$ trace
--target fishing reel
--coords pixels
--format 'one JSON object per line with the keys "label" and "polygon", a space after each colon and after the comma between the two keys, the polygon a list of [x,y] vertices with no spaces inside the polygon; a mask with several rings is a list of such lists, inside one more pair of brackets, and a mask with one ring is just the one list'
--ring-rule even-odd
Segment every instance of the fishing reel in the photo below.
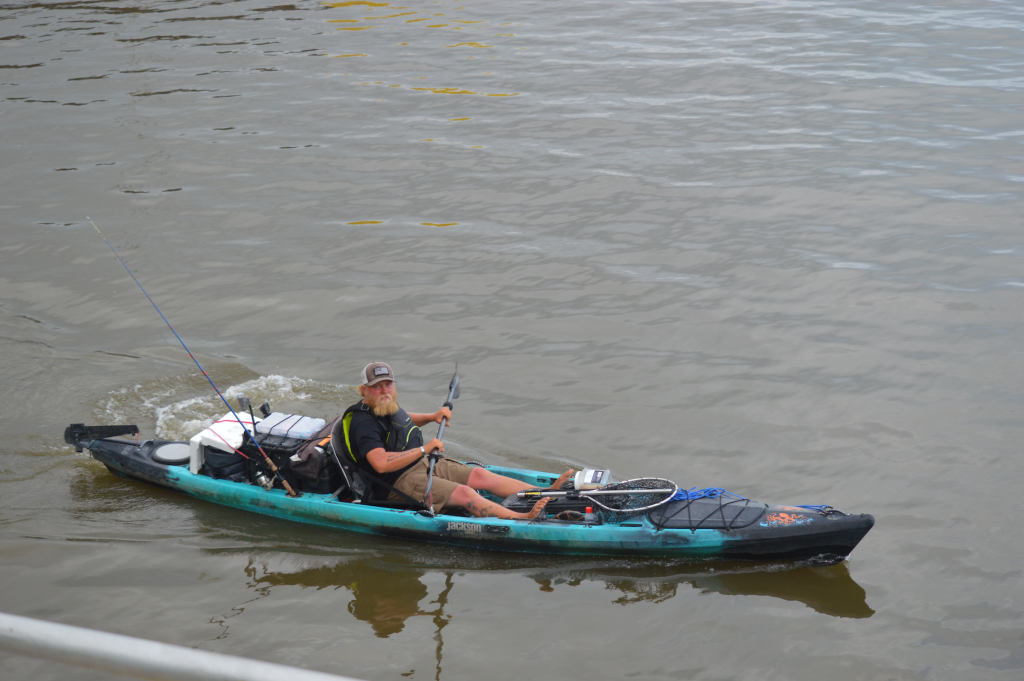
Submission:
{"label": "fishing reel", "polygon": [[264,488],[268,492],[272,490],[274,481],[273,477],[268,478],[266,474],[262,471],[259,471],[255,477],[254,482]]}

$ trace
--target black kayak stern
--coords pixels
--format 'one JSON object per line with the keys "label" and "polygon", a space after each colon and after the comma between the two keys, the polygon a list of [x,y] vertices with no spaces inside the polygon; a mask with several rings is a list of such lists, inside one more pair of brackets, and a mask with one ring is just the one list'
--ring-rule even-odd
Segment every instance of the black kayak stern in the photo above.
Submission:
{"label": "black kayak stern", "polygon": [[72,424],[64,431],[64,438],[66,443],[74,446],[76,452],[83,452],[82,442],[98,439],[110,438],[125,435],[137,435],[140,431],[136,425],[85,426],[85,424]]}

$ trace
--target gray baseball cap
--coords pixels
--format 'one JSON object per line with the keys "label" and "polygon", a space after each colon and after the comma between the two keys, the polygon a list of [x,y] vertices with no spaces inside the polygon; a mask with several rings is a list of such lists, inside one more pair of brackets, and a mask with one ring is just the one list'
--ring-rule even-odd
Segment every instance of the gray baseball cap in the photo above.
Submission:
{"label": "gray baseball cap", "polygon": [[363,369],[360,379],[360,385],[366,385],[371,386],[385,380],[395,381],[395,377],[391,368],[388,364],[381,362],[372,362]]}

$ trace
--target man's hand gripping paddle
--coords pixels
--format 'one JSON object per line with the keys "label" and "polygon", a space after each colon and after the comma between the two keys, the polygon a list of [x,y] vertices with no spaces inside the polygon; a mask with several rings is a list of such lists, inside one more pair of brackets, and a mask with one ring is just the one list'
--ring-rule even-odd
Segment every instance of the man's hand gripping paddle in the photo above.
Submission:
{"label": "man's hand gripping paddle", "polygon": [[[435,463],[441,456],[440,452],[434,452],[428,454],[429,466],[428,481],[424,494],[424,503],[428,512],[432,515],[436,515],[433,509],[433,503],[431,492]],[[447,407],[450,411],[454,409],[452,401],[459,397],[459,380],[456,363],[456,369],[449,386],[449,391],[448,398],[442,407]],[[436,439],[441,440],[448,418],[442,418],[436,437]]]}

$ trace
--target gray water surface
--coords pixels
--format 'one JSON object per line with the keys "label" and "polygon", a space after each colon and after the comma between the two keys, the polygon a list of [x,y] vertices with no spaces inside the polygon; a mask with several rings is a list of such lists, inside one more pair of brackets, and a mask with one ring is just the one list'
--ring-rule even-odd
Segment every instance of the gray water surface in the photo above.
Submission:
{"label": "gray water surface", "polygon": [[[1024,280],[1024,6],[1008,2],[541,2],[437,1],[298,3],[96,0],[0,4],[0,562],[2,611],[380,681],[411,679],[1016,680],[1024,669],[1021,519]],[[115,477],[60,437],[68,422],[138,423],[145,437],[186,438],[224,411],[206,381],[86,218],[91,216],[223,392],[326,418],[357,399],[351,384],[367,361],[388,360],[397,371],[402,405],[417,412],[437,409],[457,360],[463,381],[447,451],[455,456],[556,471],[567,465],[611,468],[618,478],[659,474],[687,487],[717,486],[770,503],[826,504],[875,515],[878,523],[846,563],[826,569],[780,563],[675,563],[493,554],[335,533],[225,509]],[[0,654],[5,680],[105,678],[52,663]]]}

